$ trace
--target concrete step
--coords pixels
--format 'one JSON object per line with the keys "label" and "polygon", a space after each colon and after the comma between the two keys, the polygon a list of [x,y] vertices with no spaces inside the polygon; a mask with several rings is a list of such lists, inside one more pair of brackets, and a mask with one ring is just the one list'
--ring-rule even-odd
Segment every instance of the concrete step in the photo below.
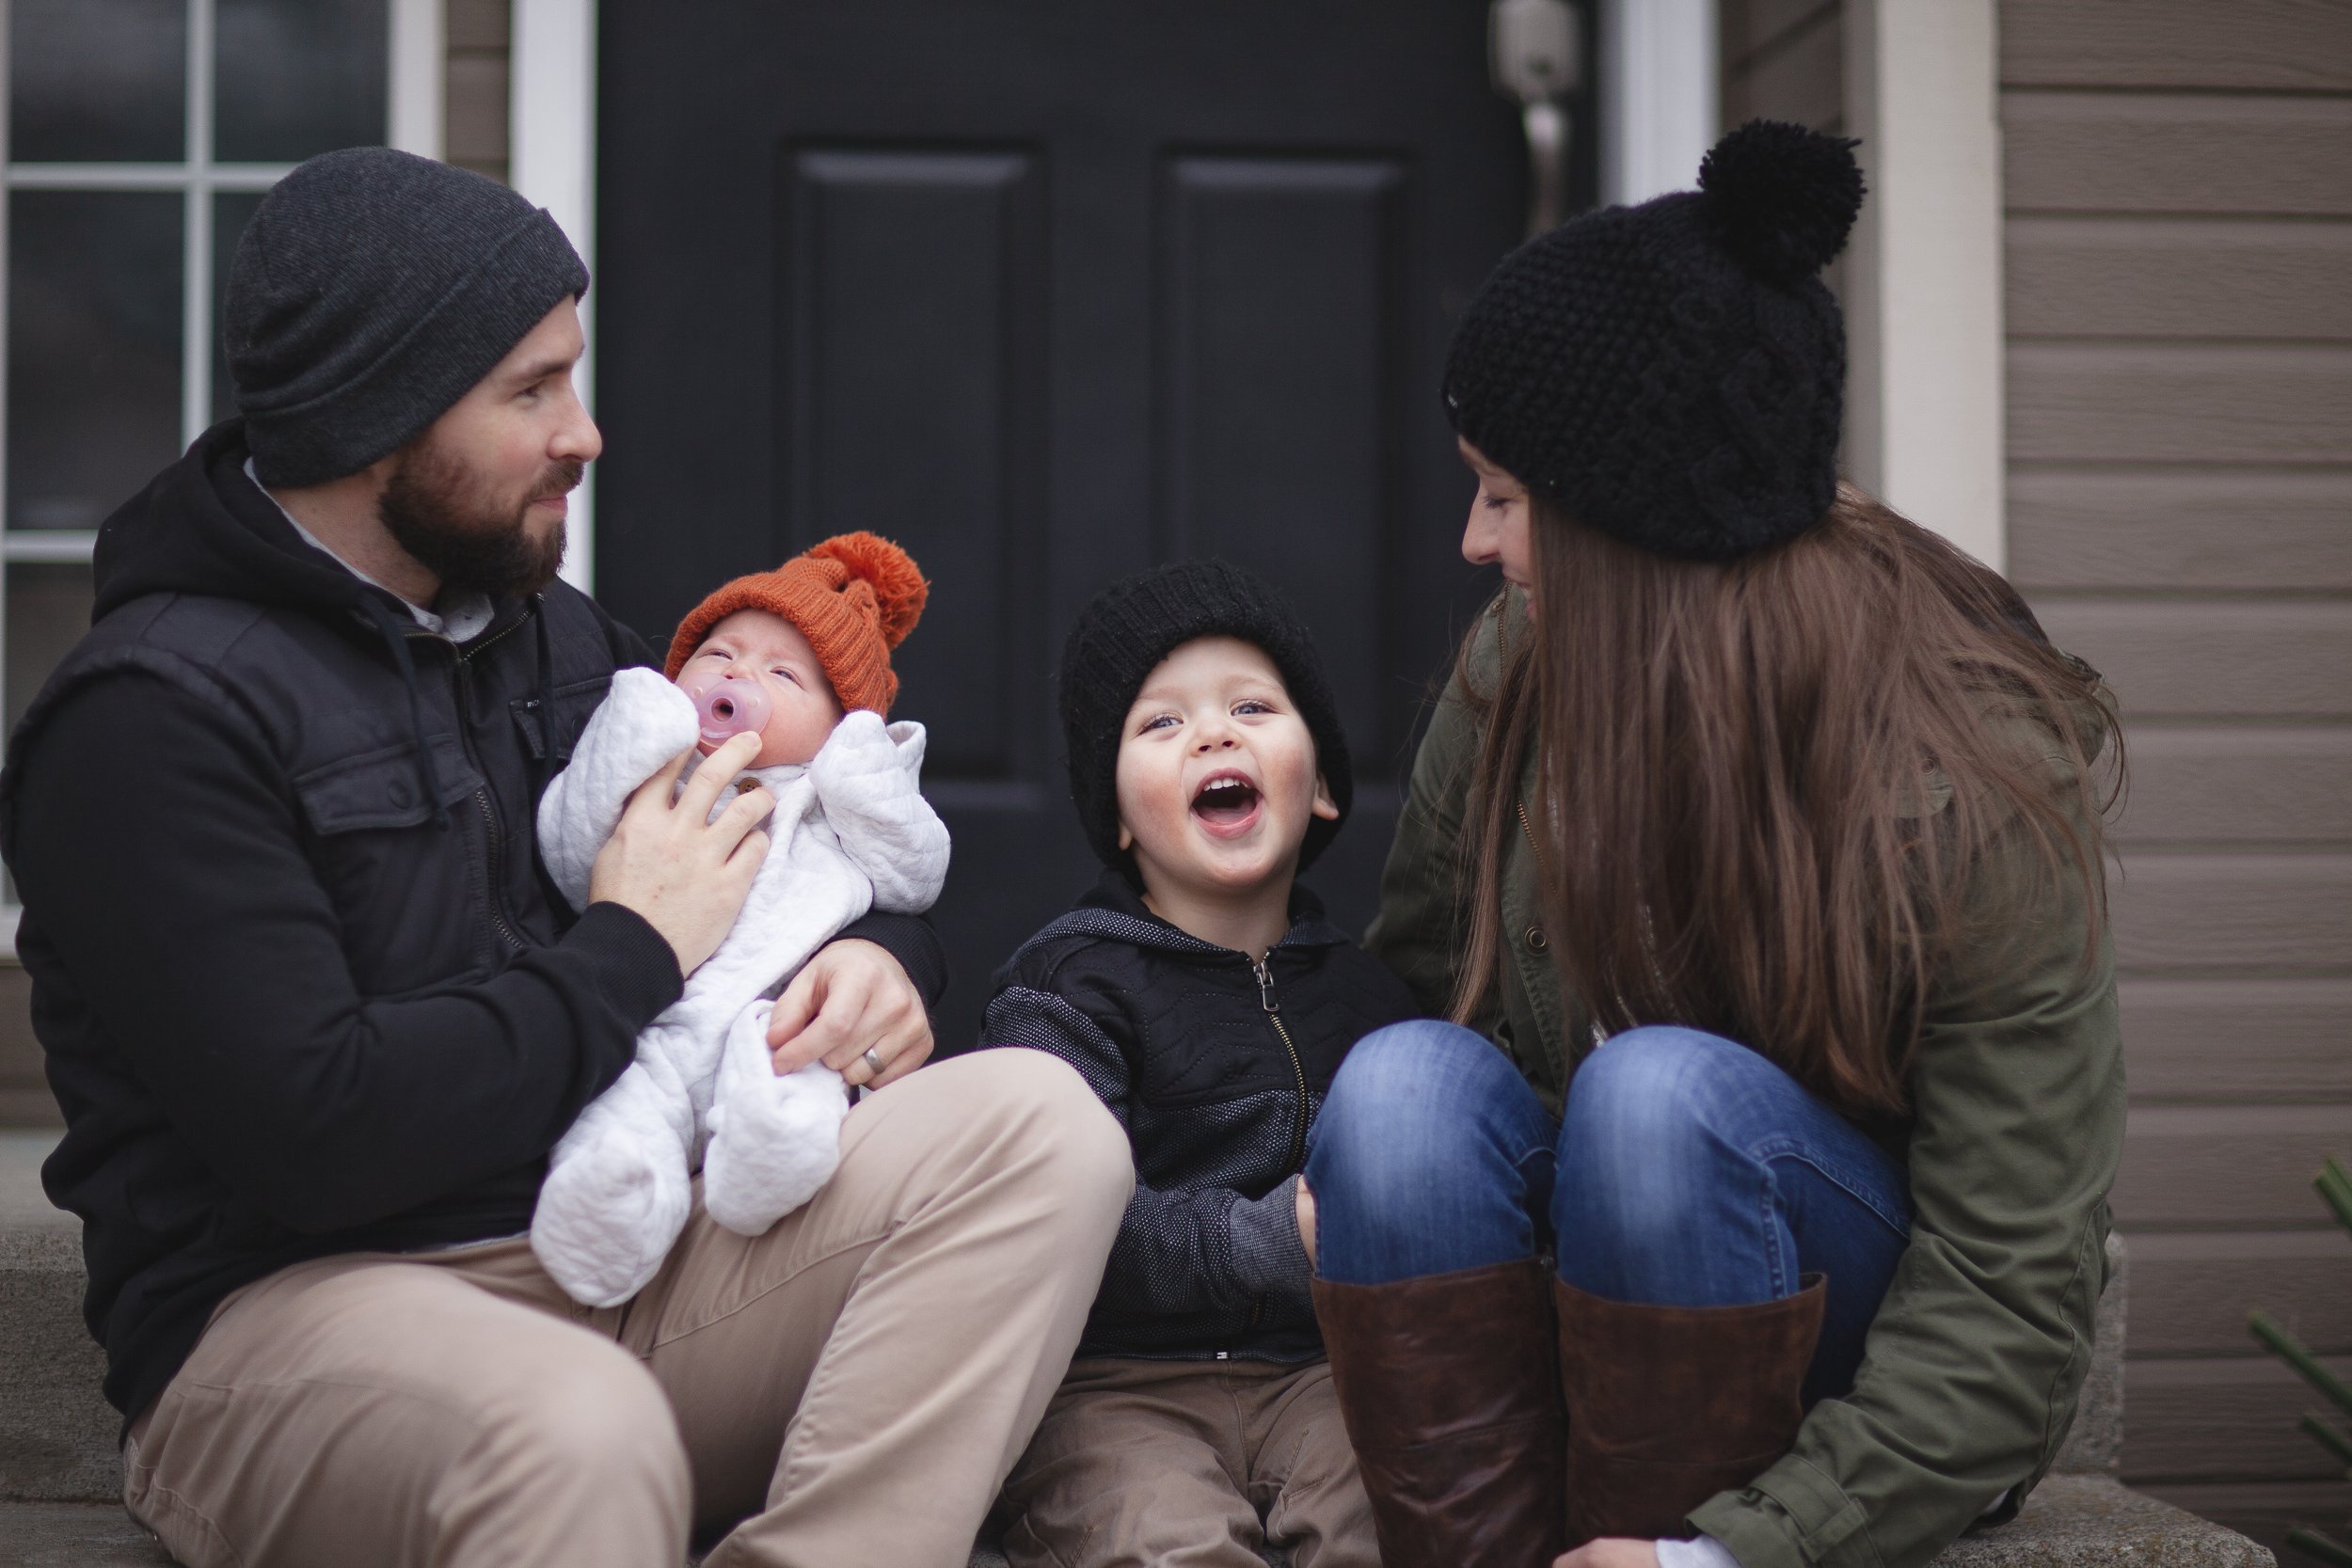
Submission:
{"label": "concrete step", "polygon": [[[38,1168],[55,1139],[41,1133],[0,1132],[0,1568],[156,1568],[169,1560],[119,1508],[119,1418],[98,1393],[104,1362],[79,1320],[83,1276],[77,1221],[50,1208],[39,1188]],[[2119,1245],[2113,1253],[2113,1283],[2101,1307],[2098,1342],[2076,1425],[2054,1474],[2013,1524],[1968,1537],[1938,1559],[1934,1568],[2270,1568],[2270,1554],[2241,1537],[2128,1491],[2115,1481],[2122,1438],[2122,1351],[2128,1287]],[[971,1568],[1003,1568],[1004,1558],[983,1540]]]}
{"label": "concrete step", "polygon": [[[2051,1477],[2029,1500],[2020,1519],[2007,1526],[1966,1537],[1936,1559],[1931,1568],[2276,1568],[2272,1553],[2237,1534],[2131,1491],[2108,1478],[2077,1475]],[[118,1506],[58,1503],[0,1503],[0,1568],[168,1568],[171,1560]],[[970,1568],[1007,1568],[1002,1555],[985,1544],[972,1556]]]}
{"label": "concrete step", "polygon": [[54,1134],[0,1131],[0,1498],[48,1501],[108,1501],[119,1496],[120,1473],[117,1436],[120,1418],[99,1394],[105,1360],[81,1321],[81,1299],[85,1283],[78,1220],[50,1207],[39,1185],[39,1165],[55,1144]]}

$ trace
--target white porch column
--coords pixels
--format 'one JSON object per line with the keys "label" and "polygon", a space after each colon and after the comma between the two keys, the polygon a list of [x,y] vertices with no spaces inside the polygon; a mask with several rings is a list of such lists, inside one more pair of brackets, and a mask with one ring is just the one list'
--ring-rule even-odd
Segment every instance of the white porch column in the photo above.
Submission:
{"label": "white porch column", "polygon": [[1694,187],[1699,162],[1718,135],[1719,70],[1718,25],[1715,0],[1602,0],[1598,20],[1599,45],[1600,186],[1603,204],[1633,203],[1670,191]]}
{"label": "white porch column", "polygon": [[445,29],[444,0],[393,0],[389,14],[389,146],[428,158],[440,159],[445,147]]}
{"label": "white porch column", "polygon": [[[510,182],[516,190],[552,214],[594,273],[595,261],[596,0],[513,0],[510,91]],[[564,578],[586,592],[594,588],[594,467],[571,499]],[[579,395],[594,411],[594,286],[580,308],[588,348],[575,374]]]}
{"label": "white porch column", "polygon": [[2005,566],[2002,190],[1995,0],[1844,0],[1846,118],[1870,188],[1848,254],[1845,304],[1851,343],[1846,464],[1856,482],[1998,570]]}

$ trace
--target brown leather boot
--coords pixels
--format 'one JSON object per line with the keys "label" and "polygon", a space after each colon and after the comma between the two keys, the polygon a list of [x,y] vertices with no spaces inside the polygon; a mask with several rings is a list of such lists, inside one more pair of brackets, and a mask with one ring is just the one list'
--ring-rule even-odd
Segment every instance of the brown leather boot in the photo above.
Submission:
{"label": "brown leather boot", "polygon": [[1688,1536],[1684,1515],[1716,1492],[1746,1484],[1788,1451],[1802,1418],[1800,1390],[1819,1337],[1825,1299],[1824,1275],[1811,1275],[1795,1296],[1755,1306],[1694,1308],[1664,1307],[1606,1301],[1555,1280],[1564,1397],[1569,1424],[1567,1537],[1571,1545],[1604,1536],[1650,1540]]}
{"label": "brown leather boot", "polygon": [[1371,1502],[1383,1568],[1546,1568],[1562,1547],[1565,1459],[1549,1269],[1534,1259],[1372,1286],[1312,1281],[1312,1292],[1342,1413]]}

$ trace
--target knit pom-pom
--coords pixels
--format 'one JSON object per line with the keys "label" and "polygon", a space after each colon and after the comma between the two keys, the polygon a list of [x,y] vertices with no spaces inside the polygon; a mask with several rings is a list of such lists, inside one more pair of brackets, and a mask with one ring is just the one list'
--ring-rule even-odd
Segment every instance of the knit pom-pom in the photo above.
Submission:
{"label": "knit pom-pom", "polygon": [[1851,150],[1858,143],[1792,124],[1760,119],[1746,124],[1724,137],[1704,158],[1697,178],[1708,212],[1725,247],[1750,271],[1772,282],[1792,283],[1816,274],[1842,249],[1864,199],[1864,179]]}
{"label": "knit pom-pom", "polygon": [[887,646],[895,649],[914,627],[926,604],[929,586],[911,556],[896,544],[870,532],[859,531],[829,537],[807,550],[808,557],[836,561],[846,568],[851,580],[865,580],[874,593],[878,607],[880,630]]}

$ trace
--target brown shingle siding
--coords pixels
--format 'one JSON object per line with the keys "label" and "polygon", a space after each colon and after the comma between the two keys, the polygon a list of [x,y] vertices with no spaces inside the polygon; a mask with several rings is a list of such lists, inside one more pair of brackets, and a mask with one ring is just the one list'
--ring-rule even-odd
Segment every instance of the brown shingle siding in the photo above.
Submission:
{"label": "brown shingle siding", "polygon": [[1722,120],[1727,127],[1758,118],[1789,120],[1834,132],[1843,125],[1841,7],[1834,0],[1723,0],[1720,9],[1722,31]]}
{"label": "brown shingle siding", "polygon": [[2338,0],[2008,0],[2001,8],[2002,77],[2009,86],[2082,86],[2161,89],[2352,90],[2352,8]]}
{"label": "brown shingle siding", "polygon": [[2330,1462],[2295,1425],[2308,1394],[2246,1334],[2249,1309],[2286,1314],[2328,1354],[2352,1354],[2352,1301],[2341,1289],[2352,1250],[2309,1186],[2325,1155],[2352,1151],[2352,8],[2341,0],[2001,0],[2010,569],[2056,639],[2106,672],[2125,716],[2137,776],[2114,841],[2122,864],[2112,902],[2133,1115],[2114,1208],[2135,1250],[2124,1477],[2276,1543],[2282,1519],[2313,1502]]}
{"label": "brown shingle siding", "polygon": [[510,0],[447,0],[446,156],[450,162],[502,181],[508,177],[511,12]]}
{"label": "brown shingle siding", "polygon": [[[2138,722],[2132,727],[2130,796],[2117,826],[2116,840],[2127,852],[2139,849],[2314,847],[2352,838],[2352,728],[2289,724],[2217,728],[2203,724]],[[2348,1086],[2352,1086],[2352,1052],[2338,1038]]]}
{"label": "brown shingle siding", "polygon": [[[2125,977],[2119,987],[2130,1085],[2135,1100],[2146,1103],[2352,1101],[2352,1052],[2345,1049],[2344,1020],[2352,1014],[2352,980],[2330,977],[2312,979],[2187,979]],[[2141,1280],[2134,1276],[2134,1308],[2142,1309]],[[2332,1243],[2340,1240],[2331,1229],[2310,1232]],[[2263,1299],[2249,1291],[2233,1309]],[[2227,1334],[2206,1345],[2232,1343]],[[2343,1300],[2352,1311],[2352,1291]]]}
{"label": "brown shingle siding", "polygon": [[2352,216],[2352,96],[2008,90],[2004,92],[2005,203],[2010,212],[2138,213],[2150,214],[2313,216]]}
{"label": "brown shingle siding", "polygon": [[2194,467],[2070,463],[2062,466],[2012,465],[2010,480],[2010,574],[2029,594],[2071,590],[2275,590],[2298,593],[2352,592],[2352,472],[2340,468],[2209,465]]}
{"label": "brown shingle siding", "polygon": [[2331,222],[2280,223],[2260,218],[2205,217],[2169,219],[2017,214],[2006,225],[2010,337],[2091,336],[2352,341],[2352,224]]}

